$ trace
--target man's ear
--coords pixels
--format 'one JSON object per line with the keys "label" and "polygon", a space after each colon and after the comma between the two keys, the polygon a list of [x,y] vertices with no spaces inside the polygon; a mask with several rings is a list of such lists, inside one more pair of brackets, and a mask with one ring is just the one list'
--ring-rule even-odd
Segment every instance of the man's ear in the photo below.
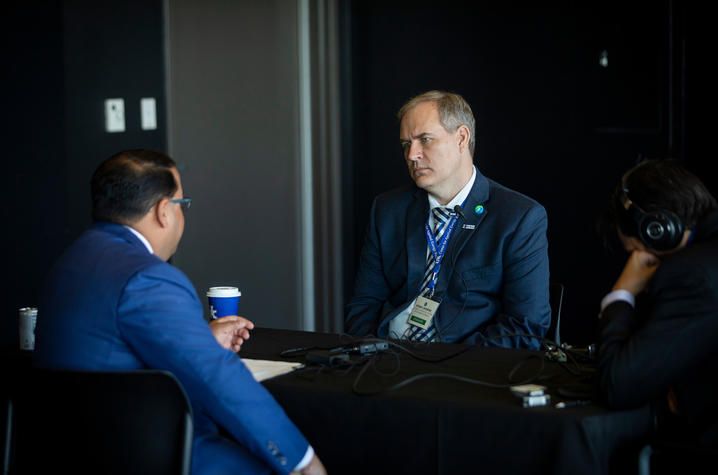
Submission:
{"label": "man's ear", "polygon": [[458,139],[458,143],[457,143],[459,147],[461,152],[468,149],[471,135],[470,131],[466,125],[462,125],[457,128],[456,134]]}
{"label": "man's ear", "polygon": [[171,218],[170,208],[169,207],[170,203],[169,198],[162,198],[154,207],[154,217],[157,223],[163,228],[169,226]]}

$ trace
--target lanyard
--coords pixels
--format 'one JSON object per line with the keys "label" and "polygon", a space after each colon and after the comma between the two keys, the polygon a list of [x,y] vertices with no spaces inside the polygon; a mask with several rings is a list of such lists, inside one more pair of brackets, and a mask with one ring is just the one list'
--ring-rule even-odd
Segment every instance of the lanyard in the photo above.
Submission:
{"label": "lanyard", "polygon": [[425,233],[427,241],[435,263],[432,276],[427,285],[427,287],[430,291],[429,297],[433,296],[436,284],[436,280],[450,237],[457,222],[457,216],[454,214],[446,226],[447,228],[442,237],[438,246],[436,242],[435,237],[430,225],[430,220],[429,218],[425,224]]}

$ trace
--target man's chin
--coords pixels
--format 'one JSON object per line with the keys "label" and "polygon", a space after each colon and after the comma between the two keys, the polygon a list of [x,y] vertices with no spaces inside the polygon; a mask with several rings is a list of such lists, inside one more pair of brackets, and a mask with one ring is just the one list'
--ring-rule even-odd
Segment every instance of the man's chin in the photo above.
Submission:
{"label": "man's chin", "polygon": [[428,173],[420,175],[415,175],[414,174],[413,179],[417,187],[424,189],[431,187],[432,183],[432,181]]}

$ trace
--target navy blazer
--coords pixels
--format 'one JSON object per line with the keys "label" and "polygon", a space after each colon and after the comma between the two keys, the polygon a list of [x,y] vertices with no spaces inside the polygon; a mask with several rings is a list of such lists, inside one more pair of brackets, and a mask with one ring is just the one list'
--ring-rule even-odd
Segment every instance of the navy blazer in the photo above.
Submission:
{"label": "navy blazer", "polygon": [[[619,300],[608,305],[601,313],[598,356],[599,368],[598,387],[609,406],[620,408],[633,408],[650,401],[658,401],[658,430],[668,423],[665,435],[686,444],[690,441],[718,448],[718,409],[714,401],[718,386],[715,376],[718,368],[718,212],[712,212],[698,223],[691,242],[681,250],[661,257],[661,262],[645,292],[637,300],[635,310],[629,303]],[[670,387],[675,395],[680,415],[666,417],[664,403]]]}
{"label": "navy blazer", "polygon": [[[193,286],[181,271],[151,253],[134,234],[122,225],[110,223],[97,223],[66,250],[50,271],[38,310],[34,363],[41,367],[92,370],[127,370],[149,368],[168,370],[181,382],[190,400],[194,417],[193,472],[252,473],[261,465],[260,459],[278,473],[287,473],[296,466],[307,451],[308,443],[270,394],[255,379],[237,355],[219,345],[203,316],[203,309]],[[222,426],[236,441],[224,437],[217,426]]]}
{"label": "navy blazer", "polygon": [[[485,177],[477,171],[475,182],[463,206],[464,217],[459,217],[442,262],[435,293],[442,300],[434,319],[440,341],[479,344],[493,346],[540,348],[539,339],[518,334],[544,336],[550,324],[548,247],[546,235],[547,217],[544,208],[536,202]],[[354,295],[347,307],[345,331],[353,335],[375,335],[381,338],[388,337],[389,322],[418,296],[425,271],[427,246],[424,227],[430,212],[427,192],[413,185],[379,195],[374,199],[355,284]]]}

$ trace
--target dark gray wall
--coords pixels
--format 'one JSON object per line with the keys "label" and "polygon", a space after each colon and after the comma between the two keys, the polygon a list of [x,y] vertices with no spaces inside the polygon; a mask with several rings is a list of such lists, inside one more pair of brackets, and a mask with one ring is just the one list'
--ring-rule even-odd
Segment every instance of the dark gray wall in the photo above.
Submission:
{"label": "dark gray wall", "polygon": [[[189,275],[200,293],[214,283],[235,283],[244,291],[242,311],[262,325],[297,328],[300,309],[297,194],[296,9],[295,2],[214,2],[169,1],[171,72],[165,75],[163,1],[45,1],[11,2],[2,16],[4,161],[8,186],[2,211],[10,241],[0,330],[3,343],[16,343],[17,308],[37,303],[38,288],[51,262],[89,223],[89,175],[108,154],[129,147],[169,148],[181,164],[187,193],[196,198],[175,263]],[[342,198],[345,253],[345,296],[349,296],[371,196],[408,180],[396,142],[395,111],[406,98],[427,88],[451,88],[465,95],[478,115],[477,163],[484,173],[543,202],[548,210],[552,278],[568,283],[568,329],[580,339],[590,339],[599,298],[611,283],[620,261],[605,261],[592,225],[613,180],[640,155],[678,154],[714,188],[711,106],[706,95],[715,81],[710,52],[712,29],[708,13],[671,2],[600,2],[582,9],[563,1],[539,5],[516,1],[492,7],[459,2],[454,10],[471,7],[462,14],[442,13],[419,2],[341,2],[343,113],[345,194]],[[102,101],[109,96],[127,99],[127,133],[104,133]],[[139,131],[138,99],[146,95],[158,98],[158,131]],[[616,48],[617,69],[597,70],[596,47]],[[165,115],[165,79],[170,83],[173,126]]]}
{"label": "dark gray wall", "polygon": [[17,344],[17,318],[19,306],[37,306],[37,290],[50,262],[59,254],[65,243],[64,220],[66,209],[64,152],[62,50],[62,8],[59,2],[46,4],[42,15],[38,15],[36,5],[28,2],[13,4],[2,17],[0,31],[4,65],[2,77],[4,94],[2,118],[3,142],[2,164],[6,168],[4,194],[6,200],[2,208],[3,233],[8,244],[4,268],[5,273],[0,330],[3,344]]}
{"label": "dark gray wall", "polygon": [[[89,197],[89,182],[92,172],[102,160],[123,149],[142,148],[166,151],[167,120],[165,115],[164,26],[163,2],[159,0],[104,0],[100,2],[88,0],[65,0],[63,11],[62,23],[63,31],[64,133],[66,160],[66,183],[69,211],[66,222],[72,238],[89,224],[91,205]],[[104,102],[108,98],[124,98],[126,132],[110,133],[105,131]],[[157,102],[157,130],[140,130],[140,101],[141,97],[154,97]]]}
{"label": "dark gray wall", "polygon": [[[17,340],[17,311],[20,306],[36,306],[41,283],[52,262],[90,223],[89,178],[95,167],[112,153],[127,148],[166,149],[164,86],[163,15],[162,1],[36,1],[12,2],[2,16],[2,42],[4,63],[3,162],[7,169],[3,220],[9,240],[1,329],[2,344],[15,344]],[[126,110],[126,133],[110,134],[104,131],[104,98],[124,97]],[[154,131],[141,131],[139,123],[139,97],[156,97],[158,105],[158,128]]]}
{"label": "dark gray wall", "polygon": [[[685,58],[682,45],[688,29],[683,26],[683,12],[668,1],[602,2],[451,2],[451,8],[434,8],[434,2],[368,0],[348,3],[351,13],[351,54],[347,59],[352,85],[349,96],[352,113],[352,156],[346,161],[352,192],[344,198],[351,201],[354,227],[345,231],[349,237],[345,242],[346,294],[351,295],[353,277],[372,198],[378,193],[410,182],[398,144],[397,109],[410,97],[431,88],[460,92],[470,102],[477,119],[475,163],[484,174],[539,201],[547,208],[551,279],[566,284],[567,290],[562,324],[563,340],[576,345],[593,341],[601,297],[610,289],[623,261],[623,255],[606,256],[594,225],[617,178],[639,158],[683,154],[682,62]],[[603,49],[608,50],[608,68],[600,67],[599,56]],[[693,68],[702,60],[694,56]]]}
{"label": "dark gray wall", "polygon": [[246,2],[171,0],[169,4],[169,80],[171,111],[170,151],[181,167],[185,193],[194,199],[183,240],[173,262],[192,279],[201,297],[211,285],[237,285],[241,290],[240,313],[263,327],[301,328],[301,300],[300,288],[298,122],[297,81],[297,12],[295,3],[281,0]]}

